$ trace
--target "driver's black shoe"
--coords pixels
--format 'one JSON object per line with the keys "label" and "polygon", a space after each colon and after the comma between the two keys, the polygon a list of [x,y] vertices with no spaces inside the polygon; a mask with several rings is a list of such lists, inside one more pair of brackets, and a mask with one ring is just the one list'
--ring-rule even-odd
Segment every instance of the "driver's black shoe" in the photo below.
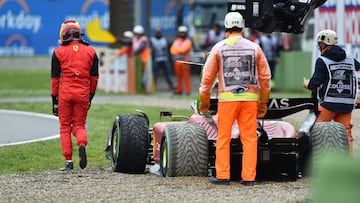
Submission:
{"label": "driver's black shoe", "polygon": [[87,165],[87,159],[85,145],[80,145],[79,148],[79,164],[81,169],[84,169]]}
{"label": "driver's black shoe", "polygon": [[72,170],[73,168],[73,162],[72,161],[70,162],[66,162],[64,167],[59,170],[63,171]]}
{"label": "driver's black shoe", "polygon": [[227,179],[219,179],[215,177],[210,177],[209,180],[210,183],[218,185],[229,185],[230,183],[231,182]]}

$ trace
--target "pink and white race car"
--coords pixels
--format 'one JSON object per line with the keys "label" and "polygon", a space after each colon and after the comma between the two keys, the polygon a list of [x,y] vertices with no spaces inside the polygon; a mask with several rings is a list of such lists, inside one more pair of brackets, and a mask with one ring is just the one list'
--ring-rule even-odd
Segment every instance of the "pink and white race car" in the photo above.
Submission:
{"label": "pink and white race car", "polygon": [[[135,114],[123,114],[117,115],[109,135],[105,152],[107,158],[111,160],[113,171],[128,173],[145,173],[149,165],[158,166],[150,169],[164,177],[187,176],[212,176],[216,175],[215,156],[217,132],[217,99],[211,99],[211,109],[214,114],[200,115],[196,108],[196,104],[192,104],[193,115],[189,117],[172,115],[172,112],[160,112],[160,120],[153,127],[149,127],[149,118],[142,110]],[[346,130],[342,124],[335,122],[325,122],[319,123],[315,122],[317,113],[316,100],[309,98],[272,98],[268,104],[268,111],[264,119],[258,120],[258,157],[257,178],[286,177],[295,181],[306,168],[308,162],[319,158],[323,152],[335,149],[345,152],[349,149]],[[241,169],[242,147],[239,137],[238,125],[234,122],[231,144],[231,179],[238,179]],[[281,118],[285,117],[307,109],[309,114],[299,129]]]}

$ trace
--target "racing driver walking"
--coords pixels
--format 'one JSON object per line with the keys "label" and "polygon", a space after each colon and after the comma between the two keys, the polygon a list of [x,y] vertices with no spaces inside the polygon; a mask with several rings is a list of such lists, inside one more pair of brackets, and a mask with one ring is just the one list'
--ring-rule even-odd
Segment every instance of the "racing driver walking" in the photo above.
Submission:
{"label": "racing driver walking", "polygon": [[69,170],[73,169],[72,153],[73,153],[71,134],[76,137],[76,143],[79,147],[79,160],[80,168],[84,169],[87,164],[87,158],[85,148],[87,144],[87,133],[85,127],[87,113],[90,107],[92,98],[94,97],[99,76],[98,71],[98,58],[94,49],[87,44],[82,38],[83,33],[79,24],[73,20],[67,20],[62,23],[60,30],[60,46],[55,49],[52,57],[51,68],[51,93],[53,104],[53,115],[59,116],[60,128],[60,138],[62,149],[62,153],[66,160],[65,167],[60,170]]}

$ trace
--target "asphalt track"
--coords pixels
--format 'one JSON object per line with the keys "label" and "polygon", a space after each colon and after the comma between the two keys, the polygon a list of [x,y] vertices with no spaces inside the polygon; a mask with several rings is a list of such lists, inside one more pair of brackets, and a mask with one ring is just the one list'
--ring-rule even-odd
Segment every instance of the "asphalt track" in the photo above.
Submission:
{"label": "asphalt track", "polygon": [[58,118],[52,115],[20,111],[8,110],[4,110],[0,109],[0,147],[2,146],[15,145],[52,139],[59,138],[59,127]]}
{"label": "asphalt track", "polygon": [[[51,115],[28,112],[8,110],[4,110],[0,109],[0,147],[4,146],[22,144],[32,142],[57,138],[59,137],[59,125],[57,117]],[[29,69],[44,68],[49,67],[51,61],[51,57],[41,57],[37,58],[24,58],[20,60],[16,58],[2,58],[0,61],[0,68],[22,69],[26,68]],[[6,99],[2,99],[5,103],[8,99],[10,102],[13,98]],[[18,101],[17,98],[13,100]]]}

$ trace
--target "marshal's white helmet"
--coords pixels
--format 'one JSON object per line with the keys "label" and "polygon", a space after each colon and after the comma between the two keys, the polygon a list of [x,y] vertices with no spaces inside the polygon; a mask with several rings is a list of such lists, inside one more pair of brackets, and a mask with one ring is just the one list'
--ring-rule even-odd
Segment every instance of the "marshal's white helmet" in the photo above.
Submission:
{"label": "marshal's white helmet", "polygon": [[129,38],[133,38],[134,35],[133,32],[129,31],[125,31],[123,34],[123,36]]}
{"label": "marshal's white helmet", "polygon": [[143,34],[144,33],[144,29],[143,26],[139,25],[136,25],[133,29],[133,33],[138,34]]}
{"label": "marshal's white helmet", "polygon": [[188,30],[186,26],[179,26],[178,28],[178,32],[187,32]]}
{"label": "marshal's white helmet", "polygon": [[337,37],[337,33],[335,31],[331,30],[324,30],[320,31],[317,35],[317,41],[318,43],[321,42],[325,43],[327,45],[333,45],[337,44],[338,39]]}
{"label": "marshal's white helmet", "polygon": [[226,14],[224,22],[224,25],[226,29],[234,28],[235,27],[240,28],[244,28],[244,20],[241,14],[237,12],[230,12]]}

